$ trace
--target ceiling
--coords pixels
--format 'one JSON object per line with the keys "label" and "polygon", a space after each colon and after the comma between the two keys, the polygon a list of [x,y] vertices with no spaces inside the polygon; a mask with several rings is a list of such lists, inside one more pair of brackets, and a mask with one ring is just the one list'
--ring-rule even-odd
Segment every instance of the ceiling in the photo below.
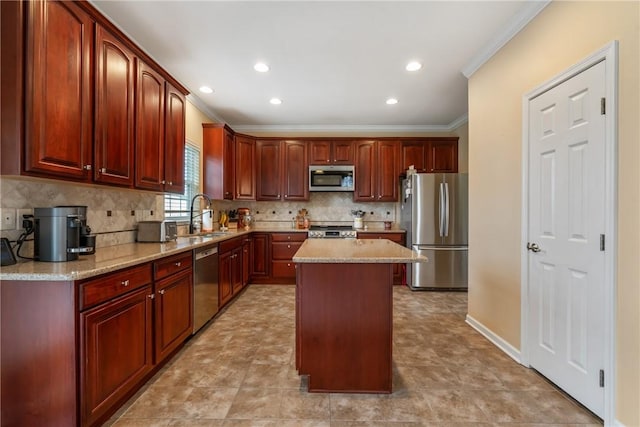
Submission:
{"label": "ceiling", "polygon": [[[203,110],[239,131],[282,130],[333,130],[426,131],[450,130],[467,120],[467,77],[545,6],[546,1],[309,1],[101,1],[92,0],[93,4],[107,16],[171,74],[191,91],[190,99]],[[424,65],[418,72],[405,71],[408,61],[418,61]],[[267,73],[259,73],[252,67],[261,60],[271,68]],[[204,84],[215,91],[207,95],[198,90]],[[273,96],[282,99],[282,105],[273,105],[268,102]],[[384,103],[391,96],[399,101],[394,106]]]}

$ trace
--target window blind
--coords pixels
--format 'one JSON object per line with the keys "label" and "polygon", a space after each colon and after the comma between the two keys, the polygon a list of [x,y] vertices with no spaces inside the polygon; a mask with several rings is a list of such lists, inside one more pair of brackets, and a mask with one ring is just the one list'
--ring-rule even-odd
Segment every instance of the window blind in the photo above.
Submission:
{"label": "window blind", "polygon": [[181,195],[177,194],[165,194],[164,198],[165,218],[175,220],[189,220],[189,212],[191,200],[194,196],[200,192],[200,184],[199,180],[200,170],[200,152],[197,147],[187,142],[185,145],[185,193]]}

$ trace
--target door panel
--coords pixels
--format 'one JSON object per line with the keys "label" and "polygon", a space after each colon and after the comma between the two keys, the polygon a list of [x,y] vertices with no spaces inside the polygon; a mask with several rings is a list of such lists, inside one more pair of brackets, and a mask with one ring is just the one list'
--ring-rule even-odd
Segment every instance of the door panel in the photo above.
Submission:
{"label": "door panel", "polygon": [[439,244],[456,246],[461,245],[467,245],[468,241],[468,174],[442,174],[442,180],[445,184],[443,188],[445,192],[445,217],[443,221],[443,236]]}
{"label": "door panel", "polygon": [[[432,174],[419,174],[413,176],[412,183],[413,187],[412,200],[412,218],[420,218],[420,221],[413,221],[414,233],[412,237],[412,243],[417,245],[436,244],[440,242],[440,231],[439,227],[440,215],[440,196],[438,183],[441,182],[437,179],[442,175]],[[420,199],[421,203],[417,203]]]}
{"label": "door panel", "polygon": [[600,101],[605,91],[605,63],[601,62],[530,101],[529,126],[529,157],[530,167],[529,196],[529,240],[539,246],[540,252],[529,252],[530,321],[531,365],[599,416],[604,416],[604,388],[599,386],[599,375],[604,366],[604,311],[602,305],[604,293],[604,252],[600,250],[599,236],[605,230],[604,213],[606,202],[604,188],[605,133],[604,128],[606,117],[600,113]]}
{"label": "door panel", "polygon": [[424,263],[412,263],[411,276],[407,279],[410,286],[414,288],[439,288],[466,289],[468,281],[467,277],[468,251],[466,247],[453,248],[449,247],[422,247],[414,245],[413,250],[419,254],[427,257],[430,262]]}

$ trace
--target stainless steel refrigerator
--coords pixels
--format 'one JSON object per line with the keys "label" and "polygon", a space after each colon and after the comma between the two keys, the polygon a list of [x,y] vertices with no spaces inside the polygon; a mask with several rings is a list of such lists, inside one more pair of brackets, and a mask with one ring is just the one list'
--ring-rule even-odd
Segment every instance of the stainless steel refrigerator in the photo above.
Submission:
{"label": "stainless steel refrigerator", "polygon": [[468,175],[460,173],[436,174],[422,173],[411,175],[402,182],[401,205],[401,225],[407,231],[406,246],[427,257],[428,263],[407,264],[407,283],[412,290],[466,290],[468,285],[467,275],[468,267]]}

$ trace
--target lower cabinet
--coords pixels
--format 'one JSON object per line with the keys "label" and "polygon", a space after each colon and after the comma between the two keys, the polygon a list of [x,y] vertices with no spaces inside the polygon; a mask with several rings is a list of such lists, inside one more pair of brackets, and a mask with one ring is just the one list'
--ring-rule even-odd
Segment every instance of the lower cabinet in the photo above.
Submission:
{"label": "lower cabinet", "polygon": [[[367,232],[357,232],[357,239],[387,239],[399,244],[405,246],[405,232],[387,232],[383,233]],[[393,271],[393,277],[394,285],[403,285],[404,279],[404,272],[405,264],[395,264]]]}
{"label": "lower cabinet", "polygon": [[[219,309],[225,305],[236,295],[241,291],[244,286],[244,273],[243,269],[245,265],[243,261],[243,255],[245,240],[244,236],[220,242],[219,247]],[[247,269],[249,264],[246,264]]]}
{"label": "lower cabinet", "polygon": [[153,371],[160,367],[167,359],[190,335],[193,329],[192,308],[192,252],[188,251],[149,263],[105,275],[79,284],[80,306],[80,414],[82,426],[100,425],[128,398],[137,390]]}
{"label": "lower cabinet", "polygon": [[252,233],[251,257],[252,261],[250,264],[250,280],[254,283],[264,283],[268,281],[270,277],[270,266],[271,262],[270,249],[270,233]]}
{"label": "lower cabinet", "polygon": [[307,237],[306,233],[271,233],[271,277],[274,282],[279,283],[295,283],[296,277],[295,265],[292,260],[292,258]]}

